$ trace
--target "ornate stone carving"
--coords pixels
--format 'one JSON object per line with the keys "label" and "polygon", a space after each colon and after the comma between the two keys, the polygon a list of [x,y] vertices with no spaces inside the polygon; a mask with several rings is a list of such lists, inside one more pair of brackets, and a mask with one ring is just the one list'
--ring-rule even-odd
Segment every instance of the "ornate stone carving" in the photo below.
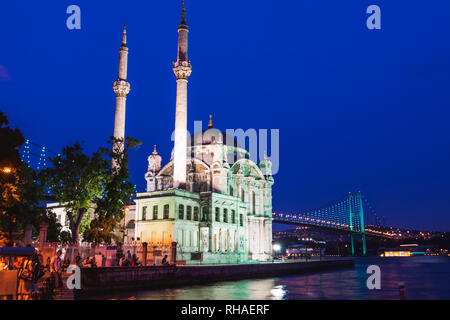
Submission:
{"label": "ornate stone carving", "polygon": [[174,63],[173,64],[173,71],[175,75],[177,80],[182,79],[187,80],[190,75],[191,75],[192,69],[190,62],[184,61],[178,61]]}
{"label": "ornate stone carving", "polygon": [[160,171],[161,167],[161,165],[162,157],[157,153],[156,149],[156,145],[155,144],[153,153],[148,157],[148,172],[155,174]]}
{"label": "ornate stone carving", "polygon": [[209,250],[209,232],[208,228],[202,228],[202,243],[203,251],[206,252]]}
{"label": "ornate stone carving", "polygon": [[113,83],[113,89],[117,97],[126,97],[127,95],[130,91],[130,85],[127,81],[119,79]]}

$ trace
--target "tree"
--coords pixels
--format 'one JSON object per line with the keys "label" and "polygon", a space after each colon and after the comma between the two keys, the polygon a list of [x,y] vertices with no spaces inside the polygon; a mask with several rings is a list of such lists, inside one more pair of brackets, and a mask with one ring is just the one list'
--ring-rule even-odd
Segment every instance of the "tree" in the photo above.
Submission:
{"label": "tree", "polygon": [[107,154],[116,165],[110,167],[109,173],[106,175],[103,194],[103,197],[96,202],[95,217],[91,222],[90,225],[84,234],[86,240],[99,243],[104,242],[109,243],[113,240],[118,240],[114,232],[118,226],[118,223],[124,218],[124,206],[130,203],[131,198],[134,194],[134,185],[128,180],[130,179],[128,167],[129,161],[129,149],[134,149],[142,143],[132,138],[127,138],[125,148],[123,148],[123,140],[113,138],[108,142],[114,146],[113,151],[110,149],[102,149],[103,153]]}
{"label": "tree", "polygon": [[0,110],[0,192],[1,196],[0,201],[0,228],[6,236],[9,245],[13,242],[15,233],[20,233],[28,223],[38,225],[40,220],[45,214],[45,209],[43,205],[44,194],[42,186],[38,180],[38,173],[21,160],[19,150],[20,146],[25,142],[24,138],[20,130],[10,128],[8,119]]}
{"label": "tree", "polygon": [[5,114],[0,110],[0,168],[14,168],[22,163],[20,156],[19,149],[25,141],[23,134],[21,133],[19,129],[13,129],[9,127],[9,122]]}
{"label": "tree", "polygon": [[19,178],[17,170],[22,163],[20,156],[19,149],[23,144],[25,140],[21,132],[17,128],[13,129],[9,127],[9,122],[5,114],[0,110],[0,191],[1,195],[0,204],[1,215],[0,217],[2,222],[0,226],[3,230],[5,232],[6,225],[8,222],[13,223],[14,218],[10,216],[8,210],[20,201]]}
{"label": "tree", "polygon": [[47,186],[57,201],[66,207],[73,243],[79,240],[79,227],[85,215],[92,207],[96,198],[100,198],[102,194],[102,188],[104,181],[104,171],[107,166],[107,162],[98,151],[91,156],[84,154],[82,146],[78,142],[71,146],[63,148],[62,154],[49,159],[53,166],[42,171],[42,176]]}
{"label": "tree", "polygon": [[59,221],[58,221],[55,213],[50,210],[49,210],[47,214],[47,221],[48,225],[47,234],[47,241],[52,242],[69,242],[71,239],[70,233],[66,231],[62,231],[63,227]]}
{"label": "tree", "polygon": [[[80,227],[84,222],[87,226],[83,233],[84,238],[89,241],[102,242],[110,242],[113,238],[113,231],[118,222],[123,216],[120,212],[125,204],[129,203],[134,191],[133,187],[129,181],[128,166],[128,148],[133,148],[139,144],[135,139],[127,138],[127,148],[119,148],[115,147],[113,152],[101,147],[90,156],[84,153],[80,143],[65,147],[60,155],[50,159],[53,167],[43,170],[44,180],[57,201],[66,207],[73,242],[79,242]],[[112,158],[118,163],[119,167],[111,168]],[[109,142],[117,146],[120,140],[113,139]]]}

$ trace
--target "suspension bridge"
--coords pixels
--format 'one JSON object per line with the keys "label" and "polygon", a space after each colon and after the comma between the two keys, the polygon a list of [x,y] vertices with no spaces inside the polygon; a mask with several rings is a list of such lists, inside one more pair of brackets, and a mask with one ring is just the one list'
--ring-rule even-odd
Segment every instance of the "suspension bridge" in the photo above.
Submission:
{"label": "suspension bridge", "polygon": [[380,231],[365,225],[364,208],[369,209],[376,220],[376,225],[380,225],[380,219],[375,213],[367,200],[363,196],[361,192],[356,193],[350,193],[346,196],[323,208],[309,210],[294,214],[278,213],[276,212],[272,213],[273,222],[276,223],[323,228],[342,232],[349,233],[351,238],[352,255],[355,255],[355,240],[360,239],[362,243],[362,252],[364,256],[367,252],[366,241],[366,236],[382,238],[393,238],[393,234],[388,232]]}

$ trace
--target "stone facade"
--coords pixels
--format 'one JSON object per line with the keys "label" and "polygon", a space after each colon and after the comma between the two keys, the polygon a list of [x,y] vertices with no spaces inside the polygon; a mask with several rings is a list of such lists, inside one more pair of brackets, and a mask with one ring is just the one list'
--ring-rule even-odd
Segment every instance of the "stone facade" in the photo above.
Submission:
{"label": "stone facade", "polygon": [[[161,169],[161,157],[155,150],[149,158],[148,172],[144,175],[147,181],[147,193],[138,193],[136,201],[134,238],[152,245],[169,245],[173,241],[177,242],[179,250],[183,253],[183,258],[188,264],[203,263],[239,263],[251,260],[265,261],[271,259],[272,245],[272,191],[273,179],[271,175],[262,175],[266,167],[270,168],[270,162],[265,158],[258,166],[248,158],[248,152],[238,146],[235,140],[216,129],[210,128],[189,138],[193,144],[186,149],[187,162],[185,167],[187,179],[185,191],[173,187],[173,158]],[[232,141],[228,146],[226,141]]]}

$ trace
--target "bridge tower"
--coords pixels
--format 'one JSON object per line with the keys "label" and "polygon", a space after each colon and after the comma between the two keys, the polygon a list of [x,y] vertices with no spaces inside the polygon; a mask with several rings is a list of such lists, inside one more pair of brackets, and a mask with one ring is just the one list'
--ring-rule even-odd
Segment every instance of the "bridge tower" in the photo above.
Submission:
{"label": "bridge tower", "polygon": [[[363,256],[365,256],[367,252],[366,243],[366,239],[364,221],[364,216],[362,200],[362,196],[360,192],[356,194],[349,194],[349,219],[350,223],[351,237],[352,255],[355,256],[355,238],[360,237],[362,241],[363,252]],[[354,224],[357,223],[357,225]]]}

